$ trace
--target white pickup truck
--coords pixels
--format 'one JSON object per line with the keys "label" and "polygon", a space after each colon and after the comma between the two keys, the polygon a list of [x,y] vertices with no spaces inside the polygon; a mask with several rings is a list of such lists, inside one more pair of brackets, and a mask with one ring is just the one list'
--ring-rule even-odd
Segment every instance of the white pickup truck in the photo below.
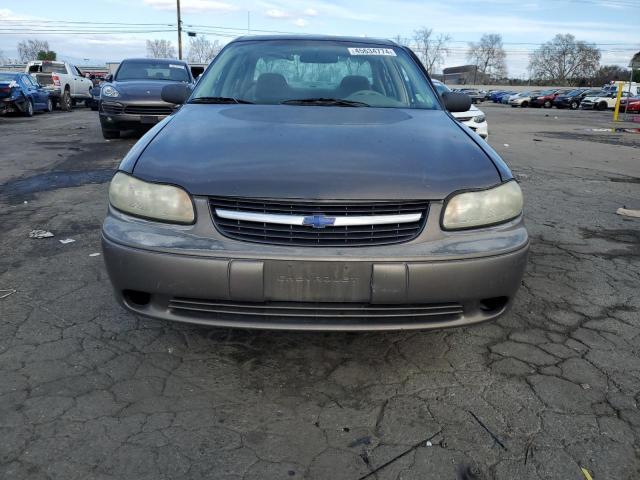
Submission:
{"label": "white pickup truck", "polygon": [[81,71],[75,66],[66,62],[52,61],[32,61],[27,64],[25,71],[35,78],[40,85],[48,92],[54,103],[54,108],[57,104],[62,110],[69,111],[76,101],[84,101],[92,99],[90,91],[93,87],[93,83],[90,79],[85,77]]}

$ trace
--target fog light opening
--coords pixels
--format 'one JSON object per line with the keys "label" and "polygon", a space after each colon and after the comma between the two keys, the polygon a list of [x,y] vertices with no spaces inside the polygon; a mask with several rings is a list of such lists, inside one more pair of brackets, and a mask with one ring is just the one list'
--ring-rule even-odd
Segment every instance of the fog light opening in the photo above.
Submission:
{"label": "fog light opening", "polygon": [[502,310],[508,302],[508,297],[504,296],[499,297],[495,297],[484,299],[480,301],[480,309],[485,312],[492,312]]}
{"label": "fog light opening", "polygon": [[125,300],[129,303],[135,306],[142,307],[147,306],[150,301],[150,293],[146,292],[131,290],[125,290],[122,292]]}

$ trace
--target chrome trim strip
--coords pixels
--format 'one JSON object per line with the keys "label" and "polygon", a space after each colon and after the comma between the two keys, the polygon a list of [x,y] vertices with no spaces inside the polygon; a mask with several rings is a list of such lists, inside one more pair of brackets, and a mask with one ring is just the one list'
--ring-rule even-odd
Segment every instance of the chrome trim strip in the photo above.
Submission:
{"label": "chrome trim strip", "polygon": [[[295,215],[268,214],[256,212],[248,212],[220,209],[215,209],[216,215],[224,219],[287,225],[296,225],[300,226],[304,225],[304,220],[307,216]],[[410,223],[419,221],[422,217],[422,213],[413,213],[411,214],[383,215],[357,216],[345,216],[327,217],[330,218],[336,218],[334,224],[326,227],[337,226],[359,226],[372,225],[395,224]]]}

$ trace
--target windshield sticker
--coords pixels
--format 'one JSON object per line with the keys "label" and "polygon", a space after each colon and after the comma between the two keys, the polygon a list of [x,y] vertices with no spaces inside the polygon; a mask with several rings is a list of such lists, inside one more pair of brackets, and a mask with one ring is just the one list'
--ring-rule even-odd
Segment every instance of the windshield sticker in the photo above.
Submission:
{"label": "windshield sticker", "polygon": [[388,48],[348,48],[350,55],[356,55],[379,56],[396,56],[395,50]]}
{"label": "windshield sticker", "polygon": [[171,68],[175,68],[184,69],[184,66],[182,65],[173,64],[169,64],[170,69]]}

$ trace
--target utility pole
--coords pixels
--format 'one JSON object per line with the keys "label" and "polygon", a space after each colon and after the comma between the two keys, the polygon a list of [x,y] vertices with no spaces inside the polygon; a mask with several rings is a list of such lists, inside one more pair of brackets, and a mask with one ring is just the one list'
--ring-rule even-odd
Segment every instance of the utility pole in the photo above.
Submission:
{"label": "utility pole", "polygon": [[178,39],[178,57],[181,61],[182,59],[182,38],[181,36],[182,32],[181,17],[180,4],[180,0],[177,0],[177,17]]}

